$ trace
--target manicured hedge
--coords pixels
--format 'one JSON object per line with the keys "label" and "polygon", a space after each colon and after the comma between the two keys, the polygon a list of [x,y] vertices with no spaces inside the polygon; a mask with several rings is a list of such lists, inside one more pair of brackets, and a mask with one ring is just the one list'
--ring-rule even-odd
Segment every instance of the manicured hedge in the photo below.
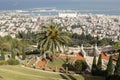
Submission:
{"label": "manicured hedge", "polygon": [[7,59],[7,63],[10,65],[18,65],[19,63],[19,61],[15,59],[12,58],[8,60]]}

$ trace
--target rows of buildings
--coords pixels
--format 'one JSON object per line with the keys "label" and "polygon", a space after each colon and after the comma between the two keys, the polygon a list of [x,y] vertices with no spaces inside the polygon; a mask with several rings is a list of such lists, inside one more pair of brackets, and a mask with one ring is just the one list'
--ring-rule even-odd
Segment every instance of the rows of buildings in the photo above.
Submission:
{"label": "rows of buildings", "polygon": [[67,27],[67,31],[68,30],[74,33],[81,34],[83,33],[87,34],[91,34],[91,35],[96,37],[97,36],[100,38],[98,39],[106,38],[110,38],[114,41],[116,41],[120,40],[120,16],[101,15],[89,14],[71,13],[60,13],[56,16],[44,16],[28,14],[22,14],[18,12],[9,12],[5,11],[7,12],[1,12],[0,15],[0,35],[3,36],[9,34],[15,37],[15,33],[16,34],[20,31],[25,31],[23,32],[31,31],[35,32],[36,31],[41,30],[39,29],[43,26],[41,25],[47,24],[53,22],[59,24],[60,26]]}

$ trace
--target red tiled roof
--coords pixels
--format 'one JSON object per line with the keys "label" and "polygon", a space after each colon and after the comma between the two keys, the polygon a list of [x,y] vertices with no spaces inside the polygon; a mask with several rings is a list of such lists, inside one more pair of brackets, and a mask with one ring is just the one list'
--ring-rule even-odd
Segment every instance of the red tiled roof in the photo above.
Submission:
{"label": "red tiled roof", "polygon": [[109,56],[106,55],[105,52],[102,52],[101,55],[102,59],[109,60]]}
{"label": "red tiled roof", "polygon": [[[102,59],[108,60],[106,61],[109,61],[110,56],[108,56],[104,53],[106,52],[103,52],[101,53]],[[113,64],[116,64],[116,61],[113,61]],[[113,55],[113,57],[116,57],[118,55]]]}
{"label": "red tiled roof", "polygon": [[76,60],[85,60],[85,59],[82,55],[81,53],[75,53],[76,55]]}
{"label": "red tiled roof", "polygon": [[40,60],[37,64],[38,67],[44,67],[47,61],[47,59],[42,59],[44,60]]}

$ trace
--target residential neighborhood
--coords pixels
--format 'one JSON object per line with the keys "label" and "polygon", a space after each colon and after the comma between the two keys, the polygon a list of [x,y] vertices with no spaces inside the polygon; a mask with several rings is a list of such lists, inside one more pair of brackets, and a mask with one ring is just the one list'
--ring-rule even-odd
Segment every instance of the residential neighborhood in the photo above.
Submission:
{"label": "residential neighborhood", "polygon": [[120,17],[118,16],[111,15],[97,14],[89,14],[71,13],[60,13],[56,16],[51,16],[49,15],[43,16],[27,14],[22,14],[15,12],[1,12],[0,15],[0,35],[2,36],[10,34],[10,36],[11,34],[14,38],[16,33],[17,34],[20,31],[25,31],[23,32],[31,31],[35,32],[41,28],[44,24],[49,24],[47,23],[53,22],[60,25],[62,27],[67,27],[67,30],[73,32],[71,33],[76,33],[80,35],[80,34],[84,33],[85,34],[89,34],[95,37],[97,36],[100,38],[98,39],[108,38],[113,39],[111,40],[116,41],[120,40]]}

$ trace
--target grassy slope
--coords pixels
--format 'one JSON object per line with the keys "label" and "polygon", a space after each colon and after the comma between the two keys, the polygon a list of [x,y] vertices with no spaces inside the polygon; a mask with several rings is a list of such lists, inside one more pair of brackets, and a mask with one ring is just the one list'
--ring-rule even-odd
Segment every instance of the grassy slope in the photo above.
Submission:
{"label": "grassy slope", "polygon": [[22,66],[10,66],[6,65],[8,66],[0,66],[0,76],[4,77],[2,78],[4,79],[0,79],[1,80],[58,80],[62,79],[73,80],[77,79],[78,80],[83,80],[85,79],[81,76],[79,75],[70,75],[62,74],[58,74],[51,72],[53,73],[46,72],[35,70],[30,69],[21,67]]}
{"label": "grassy slope", "polygon": [[[104,78],[100,77],[86,76],[84,79],[84,77],[80,75],[76,75],[70,74],[72,75],[61,74],[53,72],[49,72],[45,71],[37,70],[29,68],[27,68],[19,66],[15,66],[3,65],[5,66],[0,66],[0,80],[63,80],[61,79],[68,80],[106,80]],[[2,76],[3,79],[1,79]]]}
{"label": "grassy slope", "polygon": [[[59,68],[63,67],[63,63],[64,65],[66,61],[66,59],[62,59],[58,58],[59,59],[55,59],[54,62],[52,62],[48,61],[47,66],[51,67],[55,67]],[[73,60],[69,60],[69,61],[71,64]]]}

